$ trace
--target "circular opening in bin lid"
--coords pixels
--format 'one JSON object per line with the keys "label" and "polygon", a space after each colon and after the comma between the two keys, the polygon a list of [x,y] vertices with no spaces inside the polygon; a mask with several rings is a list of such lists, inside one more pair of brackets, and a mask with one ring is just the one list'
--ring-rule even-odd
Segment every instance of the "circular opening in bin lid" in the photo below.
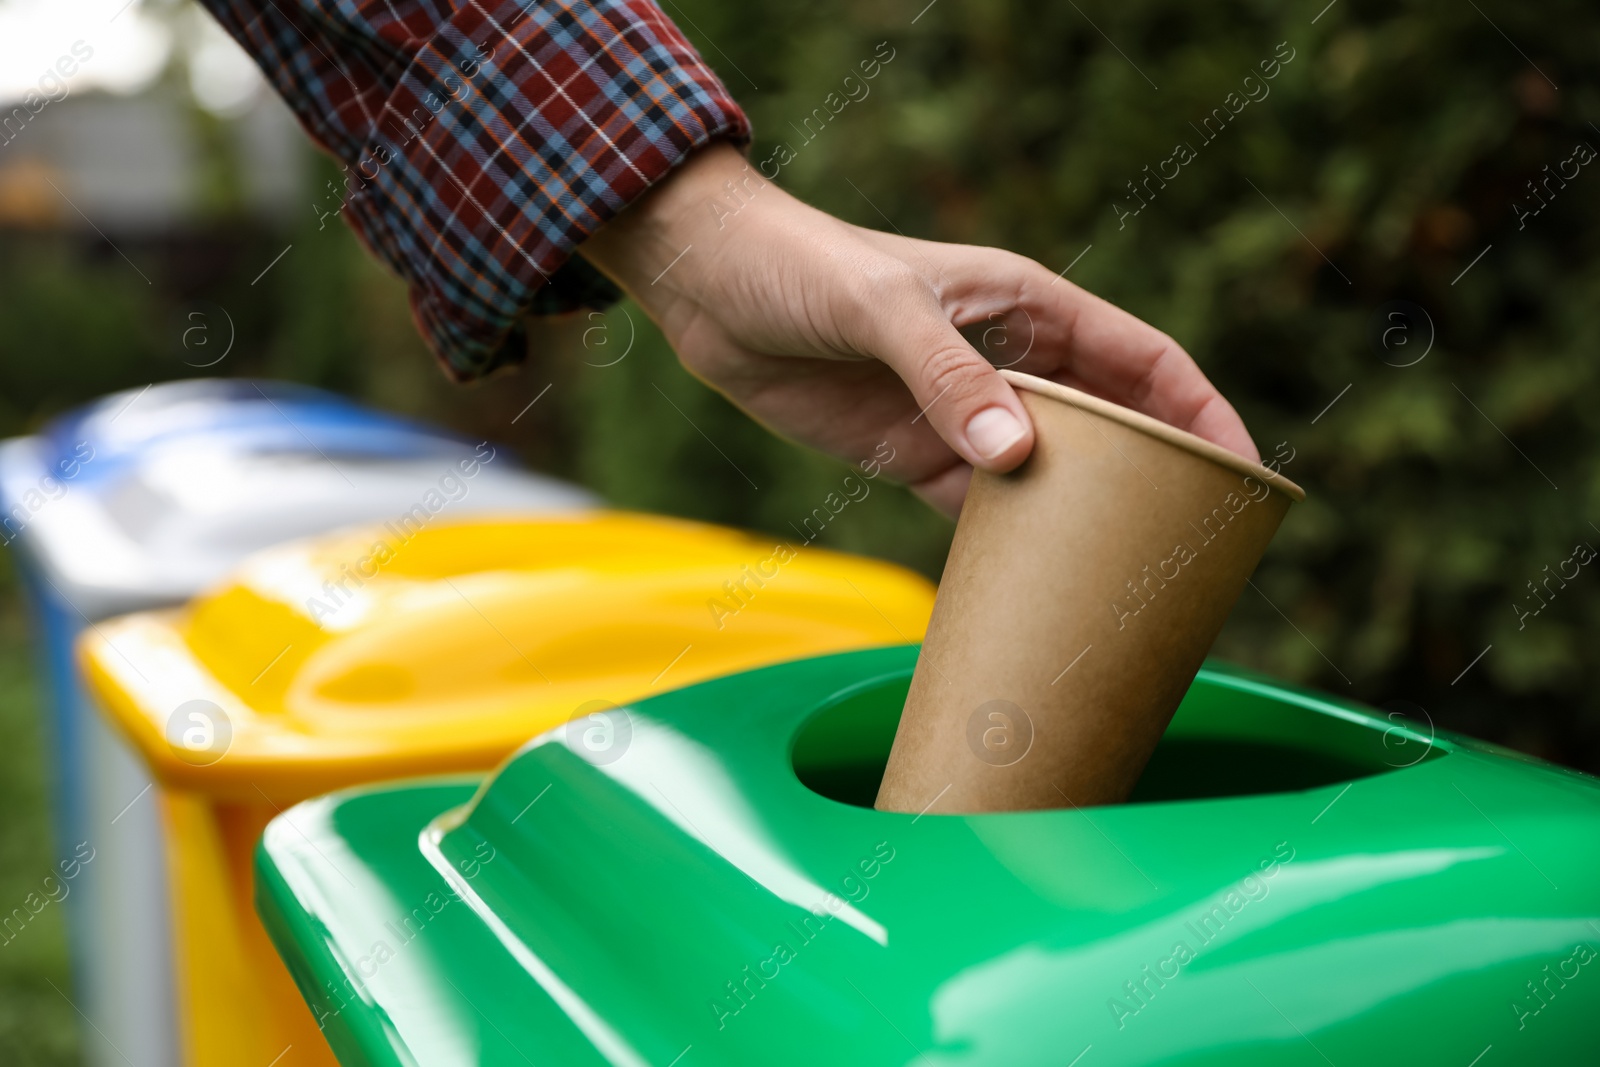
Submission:
{"label": "circular opening in bin lid", "polygon": [[[1392,752],[1393,724],[1373,717],[1371,723],[1322,713],[1284,692],[1281,699],[1230,686],[1224,676],[1202,670],[1129,799],[1130,803],[1257,795],[1310,789],[1404,769],[1446,753],[1429,744],[1423,757],[1409,764],[1396,761]],[[910,684],[910,673],[871,680],[844,691],[818,707],[796,731],[791,758],[796,778],[809,789],[829,799],[860,807],[873,808]],[[961,815],[929,815],[941,818],[972,817]]]}

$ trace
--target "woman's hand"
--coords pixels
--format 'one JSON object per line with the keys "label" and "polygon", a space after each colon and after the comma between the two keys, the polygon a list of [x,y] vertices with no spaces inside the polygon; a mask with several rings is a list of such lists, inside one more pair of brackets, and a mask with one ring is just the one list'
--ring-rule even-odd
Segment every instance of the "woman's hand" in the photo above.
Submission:
{"label": "woman's hand", "polygon": [[1033,426],[1013,390],[960,331],[966,327],[998,364],[1058,381],[1146,413],[1253,459],[1259,456],[1239,416],[1174,340],[1026,258],[997,249],[922,241],[855,227],[805,205],[759,175],[734,148],[721,143],[700,151],[666,181],[585,242],[581,253],[625,288],[658,324],[686,367],[769,428],[784,436],[853,462],[869,455],[885,439],[896,449],[891,474],[951,516],[957,514],[974,466],[997,472],[1016,468],[1033,448]]}

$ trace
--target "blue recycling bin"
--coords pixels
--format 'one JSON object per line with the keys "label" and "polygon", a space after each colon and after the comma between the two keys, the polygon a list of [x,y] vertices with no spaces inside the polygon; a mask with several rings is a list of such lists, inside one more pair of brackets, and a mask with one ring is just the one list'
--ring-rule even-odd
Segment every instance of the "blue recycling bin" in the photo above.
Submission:
{"label": "blue recycling bin", "polygon": [[94,1027],[84,1030],[90,1063],[164,1067],[180,1062],[170,981],[150,980],[171,970],[171,934],[159,792],[139,762],[94,709],[79,680],[71,649],[78,632],[116,614],[182,603],[231,570],[245,556],[269,545],[351,524],[390,521],[418,525],[474,515],[584,509],[599,503],[579,487],[519,469],[506,450],[359,405],[331,393],[289,383],[197,378],[114,394],[57,418],[36,435],[0,442],[0,540],[14,550],[42,656],[54,774],[57,848],[73,873],[65,899],[77,986]]}

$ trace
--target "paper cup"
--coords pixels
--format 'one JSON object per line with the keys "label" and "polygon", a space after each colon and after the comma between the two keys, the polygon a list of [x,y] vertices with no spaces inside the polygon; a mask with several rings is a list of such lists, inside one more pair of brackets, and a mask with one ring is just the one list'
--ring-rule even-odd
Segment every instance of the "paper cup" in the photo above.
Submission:
{"label": "paper cup", "polygon": [[1125,800],[1292,501],[1304,500],[1304,491],[1280,474],[1147,416],[1044,379],[1005,370],[1037,428],[1035,450],[1019,469],[1003,476],[977,472],[967,496],[876,805],[888,811],[966,813],[1100,804]]}

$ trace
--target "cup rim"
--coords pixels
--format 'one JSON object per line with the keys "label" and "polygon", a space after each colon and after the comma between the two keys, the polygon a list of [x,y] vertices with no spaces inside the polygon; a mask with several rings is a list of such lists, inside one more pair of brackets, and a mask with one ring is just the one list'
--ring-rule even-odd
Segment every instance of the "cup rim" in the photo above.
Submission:
{"label": "cup rim", "polygon": [[1007,369],[1000,369],[1001,376],[1015,387],[1060,401],[1115,421],[1248,477],[1255,477],[1297,502],[1305,501],[1305,491],[1289,478],[1205,439],[1128,408],[1047,379]]}

